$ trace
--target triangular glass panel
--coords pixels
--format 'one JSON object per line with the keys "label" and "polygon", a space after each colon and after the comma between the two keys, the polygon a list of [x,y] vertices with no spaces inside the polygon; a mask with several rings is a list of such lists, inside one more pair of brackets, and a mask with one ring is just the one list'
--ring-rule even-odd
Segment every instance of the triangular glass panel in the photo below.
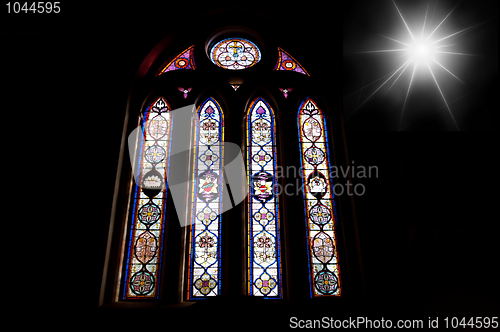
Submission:
{"label": "triangular glass panel", "polygon": [[157,76],[169,71],[184,69],[196,69],[194,61],[193,52],[194,44],[192,46],[185,50],[183,52],[173,59],[164,63],[160,68],[161,68],[156,75]]}

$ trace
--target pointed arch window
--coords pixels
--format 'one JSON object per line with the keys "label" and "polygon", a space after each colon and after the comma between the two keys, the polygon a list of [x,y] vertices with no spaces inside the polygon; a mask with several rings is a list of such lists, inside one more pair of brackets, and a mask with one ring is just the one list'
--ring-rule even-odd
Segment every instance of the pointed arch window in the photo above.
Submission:
{"label": "pointed arch window", "polygon": [[336,212],[332,181],[329,174],[330,168],[329,147],[327,130],[323,113],[311,98],[306,98],[300,105],[298,115],[298,132],[302,167],[303,191],[307,235],[310,293],[311,297],[326,296],[340,296],[341,292],[340,273],[337,248],[336,223]]}
{"label": "pointed arch window", "polygon": [[306,71],[302,65],[300,65],[298,61],[285,51],[282,48],[278,47],[278,60],[274,70],[278,70],[291,71],[298,72],[305,75],[310,76],[308,72]]}
{"label": "pointed arch window", "polygon": [[251,67],[261,60],[261,52],[257,46],[252,41],[242,38],[227,38],[219,42],[212,47],[210,54],[211,61],[218,66],[226,69],[235,70],[239,70]]}
{"label": "pointed arch window", "polygon": [[210,97],[198,107],[193,154],[193,175],[194,179],[192,190],[192,222],[190,234],[188,282],[187,300],[196,300],[220,294],[221,284],[221,224],[223,175],[222,171],[223,159],[222,145],[224,140],[224,118],[222,109],[216,100]]}
{"label": "pointed arch window", "polygon": [[277,192],[276,139],[275,118],[273,110],[263,98],[257,98],[250,103],[247,114],[247,128],[246,132],[247,144],[247,178],[249,187],[248,210],[248,295],[261,296],[268,298],[282,298],[281,279],[280,230],[279,202]]}
{"label": "pointed arch window", "polygon": [[171,109],[165,98],[160,97],[148,106],[142,117],[138,146],[138,180],[135,185],[131,214],[131,225],[128,240],[128,248],[125,267],[125,280],[122,295],[124,299],[134,299],[157,298],[161,263],[162,247],[164,234],[167,191],[164,179],[167,179],[168,172],[171,132],[172,125],[169,113]]}

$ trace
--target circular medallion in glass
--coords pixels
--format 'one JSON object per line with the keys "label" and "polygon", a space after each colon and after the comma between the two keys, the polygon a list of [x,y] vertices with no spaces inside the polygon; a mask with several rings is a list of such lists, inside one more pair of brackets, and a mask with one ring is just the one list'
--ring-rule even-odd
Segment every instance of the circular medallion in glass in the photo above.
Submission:
{"label": "circular medallion in glass", "polygon": [[228,38],[220,41],[211,48],[210,57],[213,63],[222,68],[233,70],[239,70],[251,67],[260,61],[261,57],[261,53],[258,47],[252,42],[246,39],[240,38]]}

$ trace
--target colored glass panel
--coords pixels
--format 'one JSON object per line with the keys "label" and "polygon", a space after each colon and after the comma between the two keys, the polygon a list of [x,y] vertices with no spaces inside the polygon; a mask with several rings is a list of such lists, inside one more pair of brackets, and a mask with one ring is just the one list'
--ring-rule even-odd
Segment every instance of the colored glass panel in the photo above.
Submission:
{"label": "colored glass panel", "polygon": [[293,92],[293,88],[279,88],[279,89],[283,94],[286,100],[288,96],[288,92],[289,94],[292,90]]}
{"label": "colored glass panel", "polygon": [[188,94],[192,89],[192,87],[190,87],[186,89],[187,88],[178,87],[177,90],[183,93],[183,98],[186,99],[188,95]]}
{"label": "colored glass panel", "polygon": [[130,234],[128,239],[127,254],[124,279],[123,298],[130,299],[157,298],[160,273],[162,248],[165,224],[165,218],[167,190],[163,184],[168,174],[171,131],[172,126],[171,121],[169,104],[162,98],[158,98],[155,102],[151,103],[143,115],[141,126],[142,133],[140,137],[138,152],[140,155],[138,168],[139,172],[138,179],[139,184],[135,184],[134,194],[132,206]]}
{"label": "colored glass panel", "polygon": [[224,137],[224,123],[222,110],[217,102],[210,97],[198,107],[193,156],[193,174],[194,178],[192,190],[192,225],[190,229],[190,256],[189,263],[187,300],[194,300],[201,299],[211,296],[220,295],[221,265],[220,259],[221,251],[221,219],[220,214],[222,210],[222,186],[223,178],[222,167],[223,163],[222,148]]}
{"label": "colored glass panel", "polygon": [[340,296],[341,292],[340,273],[337,250],[336,225],[336,212],[334,196],[329,170],[331,165],[328,153],[329,149],[327,130],[322,112],[311,98],[306,98],[299,107],[298,120],[298,129],[302,169],[303,189],[307,233],[310,286],[311,297],[326,296]]}
{"label": "colored glass panel", "polygon": [[274,70],[278,70],[291,71],[298,72],[305,75],[310,76],[305,69],[301,66],[297,60],[296,60],[290,55],[282,49],[283,48],[278,47],[278,60]]}
{"label": "colored glass panel", "polygon": [[276,134],[273,110],[263,98],[257,98],[250,104],[247,115],[248,122],[246,135],[247,139],[247,176],[249,188],[248,207],[248,295],[261,296],[268,298],[282,298],[281,280],[279,205],[277,192],[276,159]]}
{"label": "colored glass panel", "polygon": [[258,47],[252,42],[246,39],[240,38],[229,38],[221,41],[212,47],[210,57],[213,63],[222,68],[233,70],[239,70],[251,67],[260,61],[261,57],[261,53]]}
{"label": "colored glass panel", "polygon": [[156,75],[157,76],[169,71],[185,69],[195,69],[196,67],[194,61],[194,52],[193,54],[194,45],[193,45],[182,52],[176,57],[172,60],[166,62],[159,68],[161,68]]}

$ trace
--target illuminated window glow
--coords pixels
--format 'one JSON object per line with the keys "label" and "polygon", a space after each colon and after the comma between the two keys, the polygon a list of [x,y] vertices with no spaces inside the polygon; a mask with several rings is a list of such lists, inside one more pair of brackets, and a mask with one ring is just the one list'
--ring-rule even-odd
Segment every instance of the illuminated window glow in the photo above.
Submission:
{"label": "illuminated window glow", "polygon": [[311,98],[306,98],[299,107],[298,120],[298,130],[300,145],[302,169],[304,204],[305,209],[308,249],[308,255],[310,290],[311,297],[326,296],[340,296],[341,292],[340,273],[337,249],[335,200],[332,188],[332,180],[329,173],[330,165],[327,130],[322,112]]}
{"label": "illuminated window glow", "polygon": [[194,61],[194,52],[193,54],[194,45],[193,45],[182,52],[178,56],[171,60],[165,63],[161,66],[159,72],[155,75],[157,76],[161,75],[169,71],[185,69],[195,69],[196,67]]}

